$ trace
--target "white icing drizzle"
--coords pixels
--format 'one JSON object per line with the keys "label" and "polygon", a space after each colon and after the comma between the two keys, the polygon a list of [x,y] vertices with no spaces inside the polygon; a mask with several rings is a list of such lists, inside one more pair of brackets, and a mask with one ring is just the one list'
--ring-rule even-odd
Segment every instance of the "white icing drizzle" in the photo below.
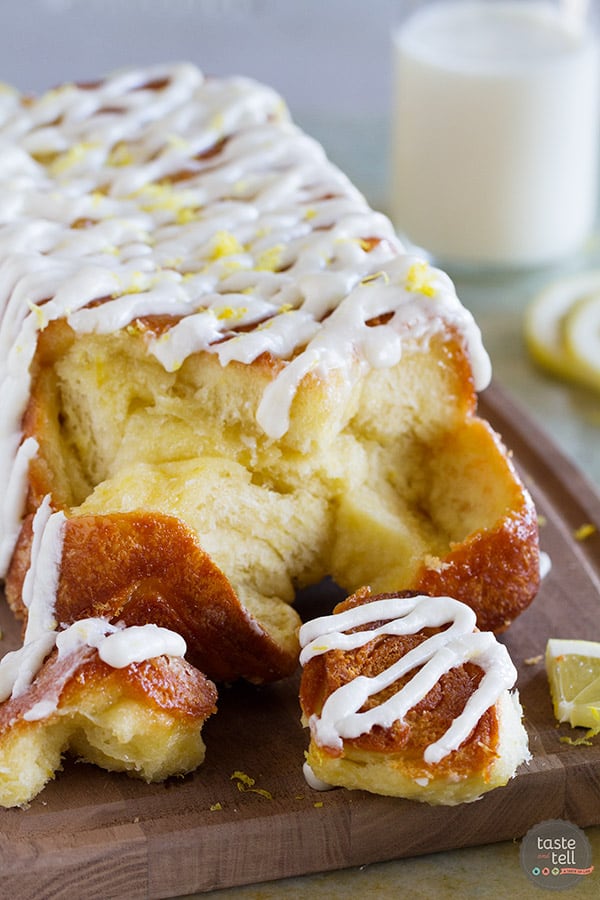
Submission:
{"label": "white icing drizzle", "polygon": [[[9,563],[19,534],[24,510],[29,463],[36,455],[39,446],[35,438],[27,438],[19,446],[14,455],[14,464],[9,468],[7,481],[5,488],[4,502],[0,506],[0,516],[2,521],[0,529],[0,574],[6,572]],[[3,442],[0,436],[0,444]]]}
{"label": "white icing drizzle", "polygon": [[60,656],[72,652],[83,645],[96,648],[101,659],[113,668],[124,668],[135,662],[143,662],[149,659],[163,655],[183,657],[186,652],[186,643],[182,636],[168,629],[149,623],[139,626],[114,625],[101,618],[87,618],[76,622],[56,635],[56,645]]}
{"label": "white icing drizzle", "polygon": [[[185,640],[177,633],[150,623],[139,626],[126,626],[121,623],[113,624],[100,617],[82,619],[59,631],[55,616],[55,603],[61,563],[66,518],[62,512],[52,512],[49,496],[45,496],[34,517],[31,556],[31,563],[25,577],[22,595],[28,614],[23,644],[18,650],[7,652],[0,662],[0,702],[22,695],[32,684],[45,659],[56,646],[59,659],[78,655],[83,648],[95,648],[103,661],[115,668],[123,668],[135,662],[142,662],[162,655],[183,657],[187,651]],[[58,697],[41,700],[24,713],[25,720],[37,720],[51,714],[56,708]]]}
{"label": "white icing drizzle", "polygon": [[11,695],[16,698],[27,690],[46,657],[54,647],[56,623],[54,616],[54,599],[57,586],[65,518],[62,513],[52,514],[49,497],[45,497],[34,516],[30,566],[24,580],[22,598],[28,612],[23,644],[20,649],[6,654],[0,661],[0,701]]}
{"label": "white icing drizzle", "polygon": [[[460,746],[469,735],[485,711],[496,703],[502,692],[514,686],[517,673],[505,647],[491,633],[474,631],[476,620],[474,612],[464,604],[452,598],[418,596],[409,598],[386,598],[363,604],[334,615],[318,618],[303,625],[300,631],[301,652],[300,661],[303,666],[312,658],[333,649],[353,650],[382,635],[402,635],[417,634],[425,628],[450,627],[431,636],[377,676],[359,676],[339,688],[328,697],[319,716],[311,715],[309,722],[313,739],[320,745],[342,750],[344,738],[351,739],[367,733],[375,726],[389,728],[396,721],[403,722],[407,713],[426,696],[443,675],[455,667],[471,661],[484,671],[483,677],[462,711],[441,738],[427,747],[424,754],[425,763],[435,764]],[[368,699],[388,687],[415,668],[420,668],[407,683],[383,702],[363,712],[358,712]],[[375,628],[346,633],[352,629],[378,622],[384,622]]]}
{"label": "white icing drizzle", "polygon": [[[459,303],[450,279],[416,259],[404,255],[389,219],[373,211],[347,178],[326,159],[323,149],[293,125],[279,95],[247,78],[207,79],[191,64],[121,71],[92,86],[67,85],[25,102],[17,91],[4,92],[0,99],[0,282],[0,469],[11,474],[22,438],[21,423],[30,390],[29,368],[39,333],[51,320],[64,317],[77,332],[111,333],[141,316],[171,314],[182,319],[158,338],[147,335],[148,349],[171,372],[199,350],[215,353],[224,366],[234,359],[248,364],[266,350],[287,362],[264,394],[257,421],[272,439],[285,434],[294,393],[304,373],[335,368],[349,375],[357,355],[362,367],[394,365],[407,337],[425,342],[449,323],[459,328],[471,356],[477,389],[487,386],[490,364],[472,315]],[[21,507],[14,495],[24,478],[10,474],[13,491],[0,493],[1,575],[5,573],[20,521]],[[375,314],[392,314],[386,323],[372,329],[365,323]]]}

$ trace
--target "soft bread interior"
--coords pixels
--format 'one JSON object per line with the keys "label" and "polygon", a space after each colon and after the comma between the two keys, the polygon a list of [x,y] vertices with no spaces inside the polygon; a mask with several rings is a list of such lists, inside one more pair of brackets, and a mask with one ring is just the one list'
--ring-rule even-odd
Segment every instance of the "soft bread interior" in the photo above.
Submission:
{"label": "soft bread interior", "polygon": [[331,575],[347,592],[369,583],[376,591],[411,587],[426,560],[436,564],[473,530],[490,530],[519,505],[521,486],[493,434],[474,417],[475,396],[464,346],[449,329],[423,343],[408,339],[399,364],[340,381],[334,371],[324,380],[315,371],[303,379],[292,403],[290,427],[280,440],[269,439],[255,417],[264,389],[282,364],[265,357],[248,366],[232,362],[224,367],[212,353],[195,353],[175,372],[169,372],[148,352],[143,328],[133,327],[111,335],[73,334],[64,322],[54,322],[41,334],[28,425],[42,446],[32,468],[32,482],[40,496],[51,485],[54,502],[74,516],[150,509],[182,519],[197,535],[200,546],[224,572],[244,605],[277,640],[291,640],[299,621],[289,607],[297,589]]}

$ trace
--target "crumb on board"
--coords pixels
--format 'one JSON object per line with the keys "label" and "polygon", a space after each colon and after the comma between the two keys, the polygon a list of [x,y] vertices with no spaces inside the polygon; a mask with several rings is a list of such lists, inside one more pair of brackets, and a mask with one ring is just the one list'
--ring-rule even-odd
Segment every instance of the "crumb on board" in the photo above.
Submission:
{"label": "crumb on board", "polygon": [[544,657],[542,653],[534,656],[526,658],[523,661],[524,665],[531,666],[536,665],[542,661]]}

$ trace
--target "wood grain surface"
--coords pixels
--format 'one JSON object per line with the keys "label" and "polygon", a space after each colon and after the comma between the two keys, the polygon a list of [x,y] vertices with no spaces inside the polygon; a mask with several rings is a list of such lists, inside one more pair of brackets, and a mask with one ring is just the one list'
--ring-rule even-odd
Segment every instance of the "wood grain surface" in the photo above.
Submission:
{"label": "wood grain surface", "polygon": [[[148,898],[166,897],[518,838],[534,824],[548,818],[564,818],[583,827],[600,823],[600,741],[574,747],[560,738],[577,733],[554,721],[543,662],[530,662],[543,654],[550,636],[600,640],[600,531],[580,542],[573,535],[584,522],[600,523],[600,498],[591,485],[495,384],[482,397],[481,408],[514,452],[515,461],[537,503],[541,519],[541,543],[553,564],[536,600],[503,638],[519,671],[519,683],[533,758],[508,785],[471,804],[444,808],[339,789],[320,794],[308,788],[301,771],[307,736],[300,724],[296,677],[266,688],[239,684],[220,691],[219,712],[204,728],[208,754],[204,766],[191,776],[152,786],[71,761],[27,809],[0,810],[0,868],[3,896],[16,898]],[[304,618],[330,609],[336,588],[324,585],[299,600]],[[15,627],[2,603],[3,651],[18,643]],[[254,780],[253,790],[237,772]]]}

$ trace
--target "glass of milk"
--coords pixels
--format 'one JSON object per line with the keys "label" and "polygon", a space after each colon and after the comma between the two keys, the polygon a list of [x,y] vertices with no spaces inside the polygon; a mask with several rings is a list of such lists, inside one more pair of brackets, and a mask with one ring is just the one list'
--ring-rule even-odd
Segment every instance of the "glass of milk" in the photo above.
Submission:
{"label": "glass of milk", "polygon": [[476,267],[529,267],[560,261],[578,249],[594,227],[598,195],[600,68],[597,35],[584,23],[574,23],[554,4],[532,0],[448,0],[422,5],[394,35],[394,91],[392,157],[392,217],[398,230],[412,244],[424,249],[441,264]]}

